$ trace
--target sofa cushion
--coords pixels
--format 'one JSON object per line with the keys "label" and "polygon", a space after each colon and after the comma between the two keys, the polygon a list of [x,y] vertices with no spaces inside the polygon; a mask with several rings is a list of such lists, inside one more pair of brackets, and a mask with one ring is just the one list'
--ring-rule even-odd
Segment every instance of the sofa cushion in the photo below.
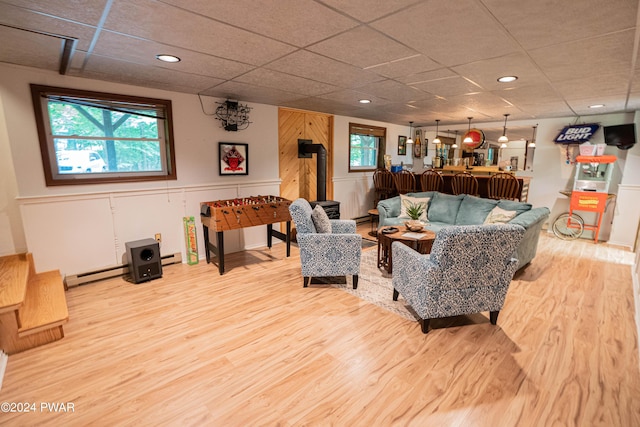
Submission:
{"label": "sofa cushion", "polygon": [[495,208],[499,201],[496,200],[481,198],[469,195],[466,195],[462,201],[455,220],[455,225],[478,225],[483,224],[490,212]]}
{"label": "sofa cushion", "polygon": [[485,219],[484,224],[505,224],[507,223],[516,216],[518,212],[514,210],[512,211],[507,210],[503,209],[499,206],[495,206],[495,207],[489,214]]}
{"label": "sofa cushion", "polygon": [[501,200],[498,202],[498,206],[503,209],[509,211],[516,211],[517,215],[516,216],[528,211],[532,209],[532,204],[515,201],[505,200]]}
{"label": "sofa cushion", "polygon": [[442,222],[454,225],[457,214],[464,195],[450,195],[442,193],[435,193],[433,198],[431,199],[428,212],[428,217],[429,221]]}
{"label": "sofa cushion", "polygon": [[400,195],[401,205],[401,211],[399,217],[403,219],[411,219],[407,212],[408,208],[413,205],[421,205],[423,210],[422,213],[418,219],[421,221],[427,221],[427,211],[430,198],[423,198],[413,197],[406,195],[402,194]]}
{"label": "sofa cushion", "polygon": [[318,233],[331,233],[331,223],[329,218],[324,209],[320,205],[316,205],[313,210],[311,216],[315,228]]}

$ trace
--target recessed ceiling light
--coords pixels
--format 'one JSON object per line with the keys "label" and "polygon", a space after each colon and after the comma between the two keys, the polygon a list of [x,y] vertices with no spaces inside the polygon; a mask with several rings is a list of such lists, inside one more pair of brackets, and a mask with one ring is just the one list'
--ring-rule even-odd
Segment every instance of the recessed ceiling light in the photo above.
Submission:
{"label": "recessed ceiling light", "polygon": [[503,83],[507,83],[512,82],[518,79],[518,77],[516,76],[504,76],[499,78],[498,77],[497,81]]}
{"label": "recessed ceiling light", "polygon": [[156,54],[156,59],[160,60],[160,61],[172,63],[180,62],[182,60],[178,57],[173,55],[165,54],[158,54],[157,56]]}
{"label": "recessed ceiling light", "polygon": [[589,108],[601,108],[605,106],[604,104],[593,104],[595,105],[590,105]]}
{"label": "recessed ceiling light", "polygon": [[359,103],[366,104],[371,103],[371,100],[367,99],[361,99],[360,98]]}

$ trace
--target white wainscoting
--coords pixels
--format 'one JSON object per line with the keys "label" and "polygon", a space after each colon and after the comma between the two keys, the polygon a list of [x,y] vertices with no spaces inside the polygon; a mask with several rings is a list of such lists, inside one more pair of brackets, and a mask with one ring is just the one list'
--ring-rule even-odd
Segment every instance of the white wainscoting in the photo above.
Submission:
{"label": "white wainscoting", "polygon": [[[199,257],[203,261],[205,253],[200,215],[200,202],[257,195],[279,195],[280,179],[239,184],[215,184],[162,189],[125,191],[52,196],[18,198],[25,231],[28,250],[33,256],[37,272],[59,269],[63,275],[82,273],[125,263],[126,242],[154,237],[157,232],[162,234],[161,255],[180,252],[186,260],[183,217],[193,215],[196,219]],[[225,253],[267,245],[266,227],[252,227],[244,229],[225,232]],[[275,238],[273,244],[280,243]]]}
{"label": "white wainscoting", "polygon": [[333,181],[334,185],[334,200],[341,202],[340,211],[341,219],[347,219],[363,217],[368,215],[367,211],[373,208],[373,204],[374,198],[372,173],[353,173],[348,176],[342,177],[334,177]]}
{"label": "white wainscoting", "polygon": [[624,185],[620,184],[618,188],[615,213],[614,214],[613,225],[610,238],[609,243],[626,247],[633,250],[634,244],[637,237],[640,224],[640,185]]}

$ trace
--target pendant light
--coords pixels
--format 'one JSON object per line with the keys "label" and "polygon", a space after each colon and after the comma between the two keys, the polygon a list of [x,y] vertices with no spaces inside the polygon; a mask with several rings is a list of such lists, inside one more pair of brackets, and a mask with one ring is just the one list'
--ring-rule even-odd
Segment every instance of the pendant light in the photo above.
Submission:
{"label": "pendant light", "polygon": [[[452,148],[458,148],[457,142],[457,138],[458,130],[455,130],[455,137],[453,145],[452,143]],[[449,134],[449,131],[448,132]]]}
{"label": "pendant light", "polygon": [[533,126],[533,133],[532,138],[528,145],[528,147],[535,148],[536,146],[535,140],[538,123],[537,125]]}
{"label": "pendant light", "polygon": [[470,129],[471,119],[472,121],[473,117],[468,117],[469,123],[469,125],[467,135],[464,139],[463,142],[467,144],[473,143],[473,140],[470,135]]}
{"label": "pendant light", "polygon": [[410,128],[409,137],[406,142],[406,144],[413,144],[414,142],[412,138],[412,127],[413,121],[410,121]]}
{"label": "pendant light", "polygon": [[503,133],[501,137],[499,137],[498,142],[502,143],[501,149],[502,148],[506,148],[506,143],[510,141],[506,135],[506,127],[507,119],[510,114],[504,114],[505,118],[505,121],[503,129]]}
{"label": "pendant light", "polygon": [[434,144],[440,144],[441,142],[441,141],[438,136],[439,121],[441,120],[437,119],[436,120],[436,136],[434,140],[433,141]]}

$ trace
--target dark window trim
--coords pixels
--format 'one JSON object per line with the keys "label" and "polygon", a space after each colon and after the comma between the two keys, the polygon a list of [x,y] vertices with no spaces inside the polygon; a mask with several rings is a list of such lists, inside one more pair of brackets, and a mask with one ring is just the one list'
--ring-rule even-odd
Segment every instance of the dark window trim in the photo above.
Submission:
{"label": "dark window trim", "polygon": [[[171,100],[159,99],[73,89],[31,84],[31,93],[35,116],[46,186],[77,185],[129,182],[164,181],[177,179],[173,128],[172,107]],[[83,97],[101,100],[157,106],[165,111],[164,123],[165,143],[164,149],[167,161],[167,174],[146,175],[142,174],[113,176],[108,175],[78,179],[56,179],[51,168],[50,150],[45,123],[48,119],[43,112],[42,97],[48,98],[50,96],[60,96]]]}

